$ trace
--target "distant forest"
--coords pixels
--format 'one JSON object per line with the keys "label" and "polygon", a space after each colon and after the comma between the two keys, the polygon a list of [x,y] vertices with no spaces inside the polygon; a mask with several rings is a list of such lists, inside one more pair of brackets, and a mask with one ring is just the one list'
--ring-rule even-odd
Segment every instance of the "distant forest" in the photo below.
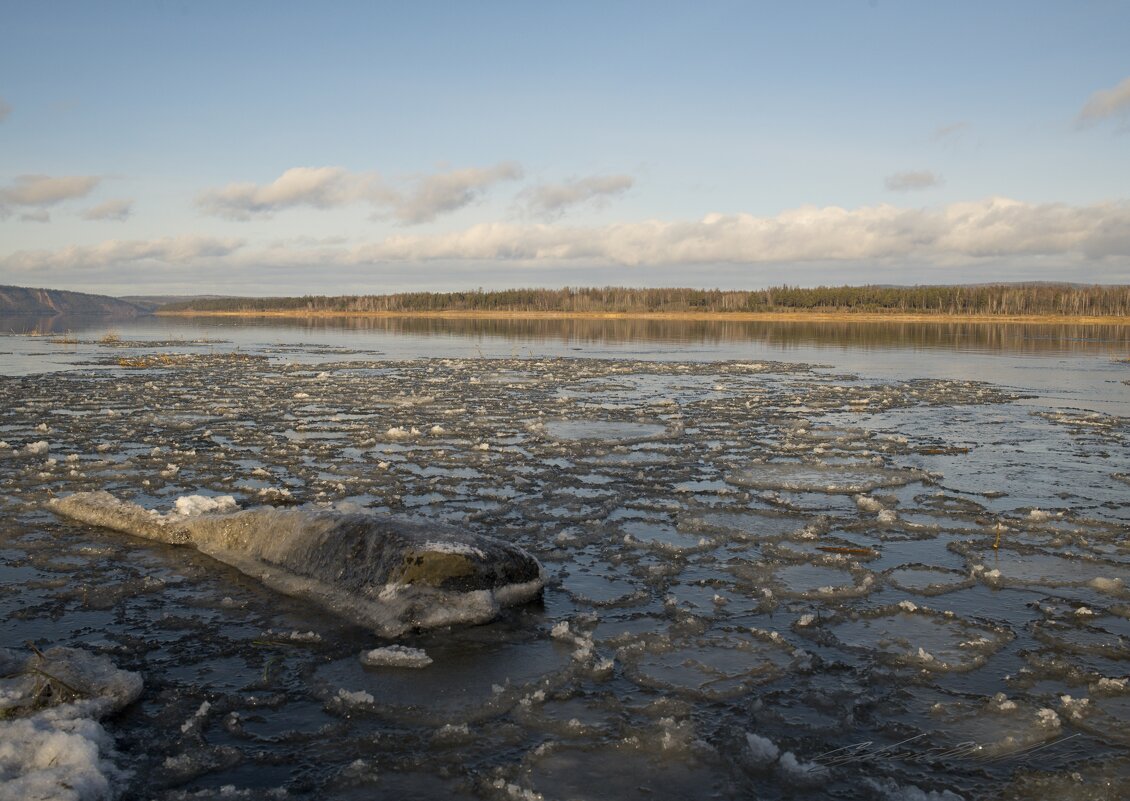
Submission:
{"label": "distant forest", "polygon": [[785,286],[753,291],[707,290],[679,288],[593,288],[525,289],[439,293],[421,292],[369,295],[199,299],[162,306],[161,311],[330,313],[433,312],[451,311],[641,313],[664,312],[782,312],[802,310],[858,312],[927,313],[966,315],[1025,315],[1124,316],[1130,314],[1130,286],[1084,286],[1041,284],[894,287],[874,286],[798,288]]}

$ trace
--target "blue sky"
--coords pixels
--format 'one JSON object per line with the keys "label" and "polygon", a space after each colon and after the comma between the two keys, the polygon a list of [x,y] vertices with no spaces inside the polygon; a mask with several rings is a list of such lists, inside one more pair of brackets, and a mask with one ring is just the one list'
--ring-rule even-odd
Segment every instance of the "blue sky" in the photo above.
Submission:
{"label": "blue sky", "polygon": [[596,284],[756,287],[779,284],[922,283],[1032,279],[1130,284],[1130,3],[1034,3],[643,3],[77,3],[0,1],[0,282],[104,292],[273,294]]}

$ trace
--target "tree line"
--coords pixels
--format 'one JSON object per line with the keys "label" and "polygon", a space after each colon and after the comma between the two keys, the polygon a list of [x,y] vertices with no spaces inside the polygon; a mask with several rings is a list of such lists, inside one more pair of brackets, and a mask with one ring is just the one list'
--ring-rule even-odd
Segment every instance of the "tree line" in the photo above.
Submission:
{"label": "tree line", "polygon": [[1003,284],[999,285],[894,287],[880,286],[850,286],[806,288],[783,286],[760,290],[715,290],[680,288],[570,287],[558,289],[531,288],[488,291],[478,290],[446,293],[418,292],[365,295],[200,299],[168,304],[161,311],[361,313],[386,312],[438,312],[442,311],[642,313],[653,312],[761,312],[805,310],[854,312],[925,313],[960,315],[1023,315],[1124,316],[1130,313],[1130,286],[1086,286],[1047,284]]}

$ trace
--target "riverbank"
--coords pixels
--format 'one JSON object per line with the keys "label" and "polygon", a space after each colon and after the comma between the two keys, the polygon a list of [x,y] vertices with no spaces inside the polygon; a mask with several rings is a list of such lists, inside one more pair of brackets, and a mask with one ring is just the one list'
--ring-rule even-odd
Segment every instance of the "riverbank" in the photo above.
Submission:
{"label": "riverbank", "polygon": [[1130,325],[1130,317],[1119,316],[1027,315],[969,315],[938,313],[789,311],[785,312],[574,312],[552,311],[368,311],[364,312],[307,310],[249,311],[209,311],[178,310],[154,312],[159,316],[186,317],[300,318],[402,318],[524,320],[630,320],[765,322],[951,323],[993,323],[1103,325]]}

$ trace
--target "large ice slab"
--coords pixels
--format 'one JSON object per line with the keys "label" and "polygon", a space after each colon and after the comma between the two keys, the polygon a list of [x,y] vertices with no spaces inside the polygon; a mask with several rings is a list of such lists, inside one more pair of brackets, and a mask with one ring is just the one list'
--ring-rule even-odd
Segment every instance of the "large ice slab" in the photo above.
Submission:
{"label": "large ice slab", "polygon": [[306,598],[389,637],[414,629],[487,622],[497,615],[501,607],[522,603],[537,596],[545,583],[539,561],[520,548],[506,542],[436,524],[423,525],[372,514],[342,514],[328,511],[261,507],[232,513],[208,513],[194,516],[162,515],[119,500],[107,492],[77,493],[51,502],[49,508],[64,517],[175,545],[189,545],[279,591]]}

